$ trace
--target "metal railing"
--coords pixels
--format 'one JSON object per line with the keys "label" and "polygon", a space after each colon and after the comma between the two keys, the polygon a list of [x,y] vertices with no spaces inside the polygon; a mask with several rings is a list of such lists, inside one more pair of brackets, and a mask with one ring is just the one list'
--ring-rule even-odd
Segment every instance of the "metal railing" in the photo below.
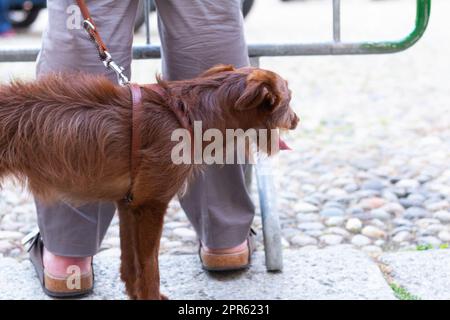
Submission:
{"label": "metal railing", "polygon": [[[417,0],[416,18],[415,27],[411,33],[404,38],[398,41],[358,42],[354,43],[341,41],[341,21],[340,16],[341,0],[333,0],[333,41],[324,43],[286,44],[249,44],[249,56],[254,57],[295,56],[312,55],[352,55],[375,54],[382,54],[399,52],[407,49],[414,45],[423,35],[427,27],[430,15],[431,5],[431,0]],[[14,49],[2,48],[0,51],[0,62],[14,62],[35,61],[39,52],[39,48],[32,48]],[[133,47],[133,59],[156,59],[161,57],[160,47],[149,43],[148,10],[147,11],[146,35],[147,43],[143,45],[137,45]]]}

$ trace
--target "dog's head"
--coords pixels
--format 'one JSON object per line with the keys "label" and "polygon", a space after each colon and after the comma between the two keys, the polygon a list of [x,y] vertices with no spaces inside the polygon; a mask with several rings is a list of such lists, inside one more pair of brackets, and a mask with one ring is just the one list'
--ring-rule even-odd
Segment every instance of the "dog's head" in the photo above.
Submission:
{"label": "dog's head", "polygon": [[[245,130],[250,128],[259,129],[266,129],[270,131],[273,129],[286,130],[294,130],[297,126],[299,122],[299,118],[290,106],[291,96],[291,92],[288,87],[287,81],[274,72],[258,68],[247,67],[236,69],[231,66],[224,65],[220,65],[210,69],[203,74],[204,77],[222,76],[224,84],[222,87],[222,95],[226,96],[224,108],[228,109],[240,128]],[[283,140],[279,139],[279,150],[289,149]]]}

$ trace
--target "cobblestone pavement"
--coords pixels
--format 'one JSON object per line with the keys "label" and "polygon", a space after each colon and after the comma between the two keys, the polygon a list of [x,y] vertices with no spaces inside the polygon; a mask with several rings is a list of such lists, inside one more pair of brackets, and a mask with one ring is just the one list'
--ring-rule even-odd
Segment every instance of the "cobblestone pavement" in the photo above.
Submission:
{"label": "cobblestone pavement", "polygon": [[[448,23],[450,4],[447,0],[434,0],[430,27],[423,40],[407,52],[395,55],[346,57],[291,57],[263,59],[262,66],[278,72],[287,78],[294,93],[293,105],[303,120],[298,130],[287,137],[294,150],[274,160],[281,219],[285,246],[293,248],[308,248],[350,244],[367,252],[376,253],[414,248],[418,245],[442,247],[450,242],[450,170],[448,163],[450,152],[449,82],[450,78],[450,29]],[[331,37],[331,2],[326,0],[283,2],[273,0],[258,1],[246,22],[249,42],[324,41]],[[416,1],[404,0],[380,1],[344,0],[343,17],[344,40],[399,38],[412,28]],[[31,197],[7,181],[0,193],[0,254],[20,259],[25,257],[20,245],[20,238],[35,227],[35,211]],[[196,235],[175,200],[168,211],[162,243],[162,253],[194,253],[197,245]],[[28,63],[0,64],[0,80],[5,81],[12,77],[32,77],[34,64]],[[37,45],[45,16],[29,33],[10,40],[0,40],[0,45]],[[134,64],[135,81],[151,81],[159,66],[157,61],[139,61]],[[103,244],[107,249],[119,246],[117,218],[115,219]],[[256,230],[261,230],[261,219],[257,214],[254,224]],[[258,245],[262,246],[261,232],[258,233]],[[136,42],[143,42],[143,34],[138,35]]]}

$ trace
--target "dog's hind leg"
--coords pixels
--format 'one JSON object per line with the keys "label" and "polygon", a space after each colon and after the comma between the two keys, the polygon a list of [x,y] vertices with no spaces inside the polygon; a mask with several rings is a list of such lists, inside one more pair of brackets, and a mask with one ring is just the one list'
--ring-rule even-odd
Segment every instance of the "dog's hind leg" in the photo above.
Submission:
{"label": "dog's hind leg", "polygon": [[160,283],[158,257],[159,253],[160,240],[162,233],[164,217],[168,204],[160,201],[150,201],[134,209],[133,216],[134,219],[133,224],[135,237],[136,263],[136,281],[135,286],[138,299],[156,299],[154,300],[166,299],[166,297],[160,293]]}
{"label": "dog's hind leg", "polygon": [[122,281],[124,281],[128,296],[132,299],[137,299],[137,292],[135,287],[136,281],[136,236],[133,225],[134,223],[133,212],[129,206],[129,205],[122,201],[117,203],[118,210],[119,214],[120,230],[121,259],[120,273]]}

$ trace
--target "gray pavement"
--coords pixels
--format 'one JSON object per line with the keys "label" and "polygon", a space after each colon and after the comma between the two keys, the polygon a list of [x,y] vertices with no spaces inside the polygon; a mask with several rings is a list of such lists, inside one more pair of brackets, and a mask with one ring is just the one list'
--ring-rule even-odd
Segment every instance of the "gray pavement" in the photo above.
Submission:
{"label": "gray pavement", "polygon": [[[347,245],[343,245],[322,249],[285,250],[285,270],[280,273],[268,273],[265,269],[263,252],[256,252],[252,267],[248,271],[223,274],[213,274],[202,271],[197,255],[161,255],[161,271],[162,291],[172,299],[197,299],[201,300],[218,299],[287,299],[324,300],[328,299],[349,300],[389,300],[397,298],[389,284],[394,284],[405,293],[420,299],[434,299],[443,300],[450,299],[450,250],[409,251],[383,254],[376,259],[371,258],[360,250],[356,250]],[[31,264],[28,260],[21,261],[7,257],[0,257],[0,299],[50,299],[42,293]],[[95,262],[96,287],[92,296],[86,299],[127,299],[123,285],[119,278],[119,259],[120,253],[118,249],[109,249],[97,254]]]}
{"label": "gray pavement", "polygon": [[[172,299],[329,299],[394,299],[393,293],[376,264],[365,254],[348,246],[338,246],[331,249],[285,250],[285,268],[283,273],[269,273],[265,270],[263,252],[257,252],[251,268],[248,272],[237,272],[226,274],[212,274],[202,271],[196,255],[162,255],[161,260],[161,269],[162,291]],[[19,262],[11,258],[0,258],[0,299],[48,299],[41,291],[30,261]],[[101,252],[95,259],[96,286],[94,295],[89,299],[125,299],[124,288],[119,278],[119,250],[111,249]]]}

